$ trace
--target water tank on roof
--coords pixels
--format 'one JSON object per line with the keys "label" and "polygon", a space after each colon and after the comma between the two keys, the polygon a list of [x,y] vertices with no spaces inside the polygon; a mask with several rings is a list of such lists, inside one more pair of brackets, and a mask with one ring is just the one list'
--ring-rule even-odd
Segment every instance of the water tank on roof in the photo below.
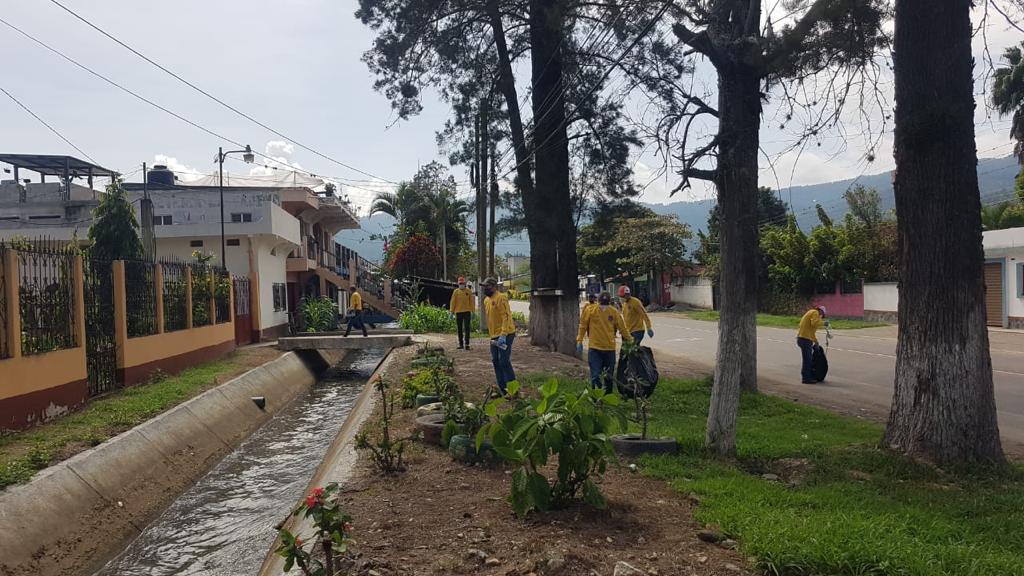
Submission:
{"label": "water tank on roof", "polygon": [[174,172],[169,169],[166,165],[154,165],[152,169],[149,170],[147,177],[147,182],[151,184],[171,186],[175,185],[175,177]]}

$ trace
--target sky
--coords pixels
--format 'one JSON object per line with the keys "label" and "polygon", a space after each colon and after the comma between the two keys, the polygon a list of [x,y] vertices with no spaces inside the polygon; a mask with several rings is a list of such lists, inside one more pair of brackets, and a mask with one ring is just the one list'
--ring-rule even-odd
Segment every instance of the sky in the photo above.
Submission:
{"label": "sky", "polygon": [[[436,159],[447,162],[436,146],[435,133],[448,117],[448,106],[428,94],[422,114],[397,123],[386,98],[373,89],[373,78],[361,60],[374,35],[354,17],[356,1],[179,0],[170,4],[133,0],[59,0],[68,7],[167,68],[289,138],[283,138],[227,110],[135,56],[47,0],[0,0],[0,17],[83,64],[210,131],[285,163],[346,184],[345,191],[357,206],[365,209],[376,191],[413,176],[418,166]],[[102,166],[122,171],[128,181],[141,181],[141,163],[165,163],[185,177],[213,171],[218,145],[233,150],[236,146],[134,98],[68,62],[0,23],[0,54],[6,55],[0,85]],[[872,147],[860,137],[860,119],[850,114],[844,122],[846,132],[828,131],[801,153],[780,153],[794,138],[767,120],[763,129],[762,183],[781,188],[849,178],[893,169],[891,137]],[[83,155],[56,136],[5,95],[0,92],[0,152]],[[654,203],[709,198],[714,190],[701,185],[669,197],[678,180],[660,175],[661,159],[651,151],[636,154],[635,178],[644,191],[642,200]],[[992,118],[983,101],[983,44],[980,34],[974,43],[978,66],[977,146],[981,157],[1005,156],[1013,150],[1007,135],[1009,121]],[[1024,39],[1024,35],[994,17],[986,29],[989,50],[997,59],[1004,47]],[[229,160],[224,170],[238,174],[269,172],[267,168]],[[452,171],[460,182],[466,179],[465,169],[456,166]],[[638,115],[640,103],[633,101],[630,110]],[[871,120],[879,122],[882,113],[874,110]],[[349,166],[332,162],[309,149]],[[870,149],[875,161],[865,161]],[[258,157],[258,163],[276,164]]]}

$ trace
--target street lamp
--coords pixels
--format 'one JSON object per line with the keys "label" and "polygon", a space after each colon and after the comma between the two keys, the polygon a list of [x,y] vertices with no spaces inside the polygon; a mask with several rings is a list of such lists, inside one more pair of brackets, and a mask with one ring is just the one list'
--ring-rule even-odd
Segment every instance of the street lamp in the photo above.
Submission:
{"label": "street lamp", "polygon": [[224,203],[223,164],[225,159],[229,154],[236,153],[242,153],[243,161],[250,164],[254,163],[255,157],[250,146],[246,145],[244,150],[237,150],[224,152],[222,147],[218,149],[217,161],[219,164],[219,179],[220,211],[221,260],[222,269],[226,269],[226,249],[225,226]]}

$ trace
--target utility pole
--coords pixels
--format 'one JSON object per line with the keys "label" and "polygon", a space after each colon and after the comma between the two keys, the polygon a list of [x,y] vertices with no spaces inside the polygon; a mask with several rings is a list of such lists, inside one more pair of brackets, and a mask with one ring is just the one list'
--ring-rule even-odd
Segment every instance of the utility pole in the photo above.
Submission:
{"label": "utility pole", "polygon": [[496,208],[499,202],[499,190],[497,176],[497,164],[496,143],[491,141],[490,180],[489,223],[489,247],[488,251],[489,275],[494,276],[496,271],[495,254],[495,248],[497,232],[496,227]]}
{"label": "utility pole", "polygon": [[487,156],[486,152],[487,130],[487,120],[486,103],[482,99],[481,107],[476,120],[476,127],[474,139],[474,157],[476,176],[476,228],[478,271],[478,278],[477,287],[481,324],[486,324],[486,319],[483,304],[483,297],[482,283],[487,274],[487,221],[485,185],[486,181]]}

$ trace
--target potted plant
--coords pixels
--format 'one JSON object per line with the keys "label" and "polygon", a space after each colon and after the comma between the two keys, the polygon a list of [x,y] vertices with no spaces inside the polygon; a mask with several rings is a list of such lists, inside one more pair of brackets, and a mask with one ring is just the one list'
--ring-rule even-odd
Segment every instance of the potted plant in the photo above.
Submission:
{"label": "potted plant", "polygon": [[497,460],[497,455],[490,441],[483,440],[478,448],[476,444],[476,437],[481,428],[488,422],[485,406],[491,395],[489,389],[485,394],[482,402],[477,405],[463,402],[459,408],[446,412],[446,420],[445,427],[442,433],[442,445],[447,444],[451,456],[454,460],[466,463],[472,463]]}
{"label": "potted plant", "polygon": [[462,393],[455,379],[437,367],[430,369],[431,379],[437,396],[435,400],[440,400],[444,408],[442,412],[430,413],[417,417],[415,425],[427,443],[439,444],[446,448],[448,446],[444,443],[443,431],[450,415],[463,408],[464,403]]}
{"label": "potted plant", "polygon": [[658,380],[658,375],[650,349],[630,343],[624,343],[617,378],[617,386],[623,396],[633,399],[635,411],[632,420],[640,425],[640,434],[632,433],[612,436],[610,440],[616,452],[622,456],[636,456],[644,454],[672,454],[678,452],[678,443],[675,438],[667,437],[652,438],[648,436],[649,416],[648,412],[650,399]]}

